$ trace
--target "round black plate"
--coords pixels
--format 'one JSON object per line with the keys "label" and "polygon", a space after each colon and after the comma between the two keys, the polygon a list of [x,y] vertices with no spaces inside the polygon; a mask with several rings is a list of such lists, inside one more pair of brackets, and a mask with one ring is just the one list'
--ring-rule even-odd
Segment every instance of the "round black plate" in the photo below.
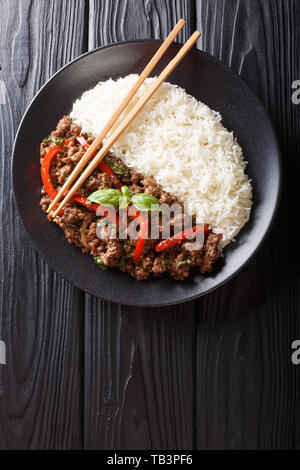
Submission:
{"label": "round black plate", "polygon": [[[114,269],[103,272],[95,265],[91,256],[85,255],[76,247],[68,244],[61,229],[47,220],[39,205],[41,185],[39,155],[39,144],[55,127],[60,118],[71,111],[73,102],[86,90],[94,86],[100,81],[127,75],[131,73],[140,73],[161,43],[157,41],[140,41],[128,43],[123,43],[99,49],[81,56],[58,72],[37,94],[24,116],[17,135],[13,155],[13,180],[16,203],[28,233],[39,254],[60,274],[82,290],[110,301],[137,306],[163,306],[187,301],[205,294],[221,285],[237,273],[257,250],[268,232],[278,204],[280,185],[280,153],[277,139],[269,119],[262,105],[244,82],[221,63],[207,54],[196,50],[190,52],[170,77],[169,81],[183,87],[189,93],[221,113],[224,125],[233,131],[244,151],[245,157],[249,163],[248,173],[253,180],[255,203],[250,221],[240,234],[236,243],[226,248],[224,261],[212,276],[205,278],[199,274],[184,282],[177,282],[168,277],[138,282],[127,274]],[[157,75],[179,49],[179,44],[173,44],[153,74]]]}

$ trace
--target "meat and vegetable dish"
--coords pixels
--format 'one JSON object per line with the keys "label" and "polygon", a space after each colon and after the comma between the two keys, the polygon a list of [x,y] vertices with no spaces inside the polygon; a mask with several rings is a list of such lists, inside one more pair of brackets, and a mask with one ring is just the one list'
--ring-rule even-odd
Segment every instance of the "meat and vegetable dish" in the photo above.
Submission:
{"label": "meat and vegetable dish", "polygon": [[[191,273],[211,274],[215,263],[223,254],[225,247],[232,242],[249,219],[252,205],[252,185],[245,171],[247,163],[244,159],[242,149],[232,133],[223,126],[221,115],[187,93],[181,88],[168,82],[160,83],[159,79],[147,78],[136,92],[137,75],[129,75],[123,78],[101,82],[86,92],[73,105],[71,113],[60,120],[56,129],[41,143],[41,173],[43,184],[41,204],[43,212],[65,232],[66,239],[93,257],[99,269],[117,268],[139,280],[168,275],[179,281],[187,279]],[[124,109],[120,103],[133,89],[135,94]],[[155,86],[156,91],[145,101],[147,91]]]}
{"label": "meat and vegetable dish", "polygon": [[[178,199],[162,189],[153,177],[146,177],[125,165],[123,161],[112,154],[108,154],[54,221],[64,232],[69,243],[73,243],[85,253],[90,254],[101,269],[116,268],[128,273],[138,280],[144,280],[151,276],[159,277],[166,273],[176,280],[185,280],[191,272],[197,269],[204,275],[211,273],[214,264],[221,255],[220,243],[222,235],[214,232],[209,225],[196,225],[195,219],[188,229],[184,223],[185,217],[183,205]],[[41,206],[45,214],[55,196],[93,141],[68,115],[59,120],[56,130],[41,143],[41,168],[43,184]],[[160,209],[163,206],[173,206],[175,203],[182,208],[182,212],[171,217],[170,223],[171,231],[169,238],[163,238],[163,215]],[[203,242],[197,249],[189,249],[188,245],[195,234],[201,234]],[[137,237],[131,237],[128,227],[131,222],[135,222]],[[154,224],[159,238],[151,239],[153,229]],[[151,206],[158,213],[153,222]]]}

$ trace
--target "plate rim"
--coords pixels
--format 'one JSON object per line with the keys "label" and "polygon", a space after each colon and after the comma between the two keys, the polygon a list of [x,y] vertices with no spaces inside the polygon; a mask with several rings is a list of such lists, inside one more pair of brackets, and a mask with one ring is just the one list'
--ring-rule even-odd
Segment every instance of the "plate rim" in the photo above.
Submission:
{"label": "plate rim", "polygon": [[[107,298],[103,295],[97,295],[87,289],[83,289],[75,282],[68,280],[54,265],[51,260],[49,261],[40,251],[36,243],[32,238],[23,220],[15,190],[16,186],[15,176],[16,152],[17,141],[23,125],[36,99],[53,80],[68,67],[85,57],[93,54],[105,49],[126,45],[146,43],[162,45],[163,41],[158,39],[138,39],[140,40],[120,41],[103,46],[88,51],[73,59],[58,70],[45,82],[30,101],[23,115],[18,127],[13,144],[11,155],[11,178],[13,193],[13,199],[15,204],[23,226],[31,244],[42,259],[59,275],[67,282],[74,286],[81,291],[100,299],[118,305],[122,305],[130,307],[153,308],[159,308],[183,304],[187,302],[192,302],[213,292],[228,283],[242,271],[260,250],[263,246],[273,227],[279,211],[280,203],[282,198],[283,182],[283,165],[281,145],[273,123],[265,106],[249,85],[234,71],[225,63],[208,53],[194,47],[191,49],[196,53],[202,55],[221,66],[234,76],[247,91],[261,106],[268,120],[272,134],[273,142],[276,147],[276,158],[278,165],[278,174],[276,198],[273,210],[267,230],[264,233],[256,247],[246,260],[228,277],[209,289],[205,291],[182,300],[172,302],[152,304],[146,304],[130,302],[120,302]],[[173,42],[171,46],[182,46],[181,42]]]}

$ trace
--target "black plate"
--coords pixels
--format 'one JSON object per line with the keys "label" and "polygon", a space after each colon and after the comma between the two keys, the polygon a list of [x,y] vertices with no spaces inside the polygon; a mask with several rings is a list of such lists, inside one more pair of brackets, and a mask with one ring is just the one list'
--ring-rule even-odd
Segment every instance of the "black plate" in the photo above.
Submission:
{"label": "black plate", "polygon": [[[29,107],[22,121],[16,138],[13,156],[13,180],[16,203],[28,233],[39,254],[59,273],[82,290],[110,301],[137,306],[161,306],[183,302],[203,295],[225,283],[241,269],[259,247],[268,232],[278,204],[280,188],[280,152],[276,136],[269,119],[262,105],[245,83],[224,65],[207,54],[193,49],[169,78],[170,82],[180,85],[189,93],[221,113],[224,126],[233,131],[244,151],[245,157],[249,163],[248,173],[253,180],[255,201],[250,222],[240,234],[237,242],[226,248],[224,264],[210,277],[204,278],[200,274],[185,282],[177,282],[168,277],[139,282],[116,269],[103,272],[95,265],[91,256],[85,255],[76,247],[68,244],[61,229],[47,220],[39,205],[41,185],[39,155],[39,144],[55,127],[60,118],[71,111],[73,102],[86,90],[94,86],[100,81],[140,72],[160,45],[160,41],[140,41],[128,43],[123,43],[99,49],[81,56],[58,72],[39,92]],[[173,44],[155,71],[156,76],[179,49],[179,45]]]}

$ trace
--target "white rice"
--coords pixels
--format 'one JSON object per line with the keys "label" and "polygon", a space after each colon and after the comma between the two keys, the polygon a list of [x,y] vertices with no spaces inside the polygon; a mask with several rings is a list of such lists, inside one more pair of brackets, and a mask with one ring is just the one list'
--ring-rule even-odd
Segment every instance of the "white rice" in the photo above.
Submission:
{"label": "white rice", "polygon": [[[245,172],[246,164],[243,158],[242,150],[232,134],[221,123],[221,115],[186,93],[182,88],[165,82],[111,149],[112,153],[121,158],[131,168],[147,176],[152,176],[162,185],[163,189],[179,198],[185,205],[185,210],[196,215],[199,222],[211,224],[215,232],[223,234],[223,247],[234,240],[236,236],[249,219],[252,202],[252,190],[251,183]],[[82,126],[84,132],[96,137],[136,80],[138,75],[130,75],[124,78],[99,83],[96,87],[84,93],[82,97],[75,102],[71,116],[74,121]],[[152,79],[151,77],[140,89],[133,101],[134,105]]]}

